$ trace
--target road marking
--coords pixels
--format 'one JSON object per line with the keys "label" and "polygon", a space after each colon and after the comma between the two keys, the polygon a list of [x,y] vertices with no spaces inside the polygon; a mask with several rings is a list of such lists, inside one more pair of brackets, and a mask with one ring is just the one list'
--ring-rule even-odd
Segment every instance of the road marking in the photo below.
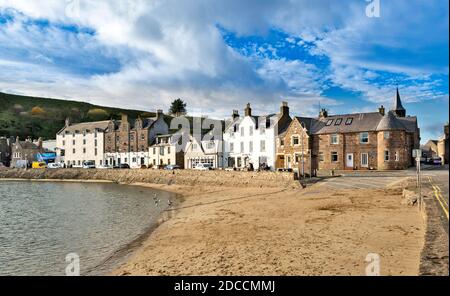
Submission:
{"label": "road marking", "polygon": [[447,208],[443,205],[446,204],[447,206],[448,209],[448,205],[445,200],[442,196],[440,192],[440,188],[432,183],[431,177],[428,177],[430,185],[433,187],[434,195],[438,201],[446,216],[449,221],[449,213]]}

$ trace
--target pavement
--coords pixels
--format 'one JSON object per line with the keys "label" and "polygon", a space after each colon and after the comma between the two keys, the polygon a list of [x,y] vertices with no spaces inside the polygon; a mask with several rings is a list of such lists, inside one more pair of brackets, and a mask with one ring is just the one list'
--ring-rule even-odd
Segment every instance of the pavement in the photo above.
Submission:
{"label": "pavement", "polygon": [[425,203],[425,211],[427,219],[427,228],[425,238],[425,244],[421,256],[420,275],[439,275],[448,276],[449,272],[449,215],[448,200],[449,190],[448,186],[449,180],[449,175],[448,166],[445,167],[435,168],[428,171],[424,170],[424,174],[422,192]]}
{"label": "pavement", "polygon": [[[421,255],[420,272],[421,275],[444,275],[448,276],[449,268],[449,166],[422,165],[421,170],[422,188],[421,192],[425,203],[425,209],[427,228],[425,236],[425,244]],[[394,183],[400,182],[408,178],[417,178],[416,168],[411,168],[407,170],[397,171],[343,171],[337,172],[338,177],[329,177],[321,179],[317,185],[325,187],[331,190],[336,189],[382,189]]]}

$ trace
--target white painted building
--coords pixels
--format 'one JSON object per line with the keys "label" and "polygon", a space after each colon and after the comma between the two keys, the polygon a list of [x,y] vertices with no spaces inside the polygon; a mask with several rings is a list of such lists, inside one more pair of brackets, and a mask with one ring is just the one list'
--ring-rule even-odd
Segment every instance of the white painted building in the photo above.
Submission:
{"label": "white painted building", "polygon": [[283,102],[279,113],[262,116],[253,116],[250,104],[247,104],[244,117],[239,117],[238,111],[234,110],[232,119],[227,124],[225,129],[223,138],[224,146],[224,167],[243,169],[248,168],[258,169],[267,166],[271,169],[275,169],[276,155],[276,142],[277,136],[285,130],[291,122],[291,118],[289,114],[289,108],[286,102]]}
{"label": "white painted building", "polygon": [[199,164],[211,164],[215,169],[219,168],[223,168],[224,161],[223,160],[223,144],[222,135],[215,137],[209,133],[200,137],[190,136],[190,140],[187,144],[185,153],[184,157],[185,157],[184,163],[186,169],[191,169],[195,168]]}
{"label": "white painted building", "polygon": [[160,135],[156,137],[156,143],[149,148],[149,161],[150,165],[154,168],[162,168],[168,165],[178,165],[181,169],[185,168],[184,160],[185,144],[183,146],[183,142],[188,142],[183,139],[183,134],[178,134],[174,134]]}
{"label": "white painted building", "polygon": [[94,161],[97,166],[104,164],[104,133],[110,121],[106,121],[82,123],[72,124],[66,119],[66,125],[56,136],[56,145],[57,161],[69,166],[81,167],[84,161]]}

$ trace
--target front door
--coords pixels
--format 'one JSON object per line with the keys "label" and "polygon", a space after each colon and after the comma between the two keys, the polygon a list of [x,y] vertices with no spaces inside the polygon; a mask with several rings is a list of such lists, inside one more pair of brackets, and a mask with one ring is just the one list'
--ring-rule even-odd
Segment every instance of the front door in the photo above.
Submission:
{"label": "front door", "polygon": [[346,167],[351,168],[355,167],[354,166],[354,159],[353,154],[347,154],[346,163]]}

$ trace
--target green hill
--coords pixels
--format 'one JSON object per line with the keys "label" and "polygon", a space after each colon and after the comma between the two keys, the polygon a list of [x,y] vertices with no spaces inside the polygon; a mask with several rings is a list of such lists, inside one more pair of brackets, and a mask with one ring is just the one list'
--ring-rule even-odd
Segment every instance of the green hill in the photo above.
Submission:
{"label": "green hill", "polygon": [[81,122],[96,121],[112,119],[119,119],[122,113],[128,114],[129,118],[137,118],[138,116],[147,117],[154,116],[154,113],[135,110],[129,110],[98,106],[82,102],[23,96],[0,93],[0,136],[18,136],[22,138],[31,137],[35,139],[39,137],[46,139],[54,139],[57,132],[64,126],[65,120],[68,116],[72,122]]}

